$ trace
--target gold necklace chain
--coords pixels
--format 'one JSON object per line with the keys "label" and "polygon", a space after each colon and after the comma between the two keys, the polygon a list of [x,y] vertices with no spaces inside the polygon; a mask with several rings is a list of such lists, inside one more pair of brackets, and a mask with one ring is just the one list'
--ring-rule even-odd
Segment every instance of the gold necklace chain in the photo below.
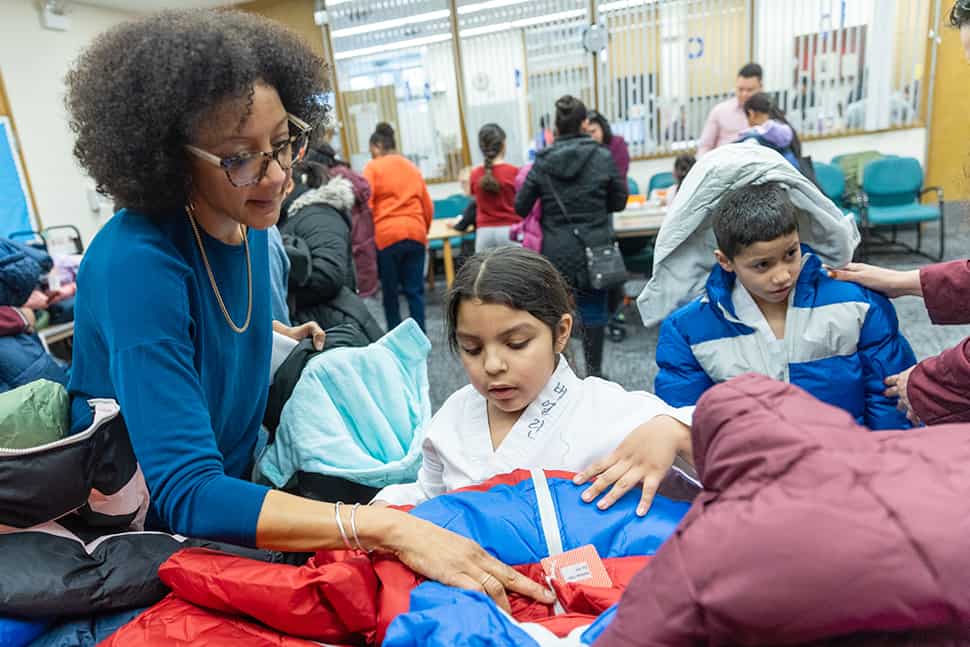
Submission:
{"label": "gold necklace chain", "polygon": [[241,327],[237,326],[232,319],[226,307],[218,287],[206,253],[191,205],[187,205],[186,212],[191,223],[195,238],[205,266],[212,289],[223,314],[228,324],[235,333],[242,334],[248,329],[251,320],[253,296],[252,267],[248,239],[240,224],[240,230],[245,248],[247,266],[248,300],[247,312],[245,322]]}

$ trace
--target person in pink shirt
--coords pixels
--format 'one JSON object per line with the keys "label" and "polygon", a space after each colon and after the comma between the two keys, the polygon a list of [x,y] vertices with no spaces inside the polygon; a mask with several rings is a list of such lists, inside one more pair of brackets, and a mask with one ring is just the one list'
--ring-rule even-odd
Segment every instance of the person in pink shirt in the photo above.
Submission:
{"label": "person in pink shirt", "polygon": [[698,156],[726,144],[736,141],[739,134],[750,126],[743,106],[750,97],[762,90],[763,67],[756,63],[748,63],[740,69],[736,82],[734,97],[718,104],[711,110],[698,144]]}

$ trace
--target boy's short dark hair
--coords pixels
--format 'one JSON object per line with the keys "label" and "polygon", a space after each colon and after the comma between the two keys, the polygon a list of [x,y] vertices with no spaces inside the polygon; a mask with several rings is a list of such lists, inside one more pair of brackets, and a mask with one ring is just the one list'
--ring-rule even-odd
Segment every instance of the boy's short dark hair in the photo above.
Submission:
{"label": "boy's short dark hair", "polygon": [[675,159],[674,168],[674,175],[678,182],[685,178],[696,163],[696,159],[694,155],[688,154],[682,154]]}
{"label": "boy's short dark hair", "polygon": [[727,258],[732,259],[745,248],[755,243],[771,241],[791,233],[797,230],[796,210],[789,198],[787,190],[780,184],[772,182],[763,184],[743,186],[733,190],[724,195],[715,207],[713,215],[713,227],[718,248]]}
{"label": "boy's short dark hair", "polygon": [[763,79],[763,69],[759,64],[753,62],[745,64],[739,71],[737,76],[747,78],[756,78],[761,82]]}

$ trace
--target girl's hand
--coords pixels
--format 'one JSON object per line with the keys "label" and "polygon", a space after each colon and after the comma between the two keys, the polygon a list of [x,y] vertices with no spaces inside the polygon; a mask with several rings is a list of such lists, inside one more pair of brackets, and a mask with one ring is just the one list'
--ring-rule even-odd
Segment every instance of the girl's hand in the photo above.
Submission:
{"label": "girl's hand", "polygon": [[843,268],[838,270],[826,267],[829,276],[837,280],[852,282],[882,293],[891,298],[908,295],[915,296],[922,296],[922,289],[920,281],[919,270],[901,271],[888,269],[862,263],[849,263]]}
{"label": "girl's hand", "polygon": [[898,374],[890,376],[885,379],[885,383],[888,388],[884,391],[884,395],[888,397],[898,397],[898,401],[897,408],[904,413],[909,421],[915,425],[920,425],[920,419],[913,409],[908,396],[908,379],[915,366],[913,366]]}
{"label": "girl's hand", "polygon": [[574,477],[574,483],[582,484],[595,477],[592,485],[583,493],[582,498],[587,503],[592,502],[610,486],[610,491],[598,502],[597,507],[602,510],[607,509],[634,487],[642,484],[641,500],[636,510],[637,515],[643,516],[647,513],[657,489],[679,453],[691,460],[690,428],[670,416],[657,416],[634,430],[624,440],[608,457],[594,463],[588,468]]}
{"label": "girl's hand", "polygon": [[273,321],[273,327],[274,331],[297,341],[301,341],[305,338],[312,337],[314,348],[318,351],[322,351],[325,343],[326,333],[316,322],[312,321],[296,327],[289,327],[284,325],[278,321]]}
{"label": "girl's hand", "polygon": [[[384,538],[379,543],[380,548],[390,552],[417,573],[447,585],[484,592],[506,611],[511,610],[506,591],[518,593],[550,605],[556,598],[549,590],[487,554],[479,545],[472,541],[413,516],[393,510],[360,508],[362,527],[375,529]],[[386,516],[384,524],[370,525],[367,521],[377,515]],[[379,531],[381,525],[386,529]]]}

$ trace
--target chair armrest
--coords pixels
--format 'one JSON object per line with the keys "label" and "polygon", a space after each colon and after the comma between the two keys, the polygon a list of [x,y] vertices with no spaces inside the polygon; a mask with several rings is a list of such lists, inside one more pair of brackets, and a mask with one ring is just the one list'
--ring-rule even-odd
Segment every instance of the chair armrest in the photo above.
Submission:
{"label": "chair armrest", "polygon": [[920,198],[921,198],[928,193],[932,192],[936,193],[938,201],[942,203],[944,200],[944,191],[942,187],[936,186],[931,186],[929,187],[925,187],[921,190],[919,194]]}

